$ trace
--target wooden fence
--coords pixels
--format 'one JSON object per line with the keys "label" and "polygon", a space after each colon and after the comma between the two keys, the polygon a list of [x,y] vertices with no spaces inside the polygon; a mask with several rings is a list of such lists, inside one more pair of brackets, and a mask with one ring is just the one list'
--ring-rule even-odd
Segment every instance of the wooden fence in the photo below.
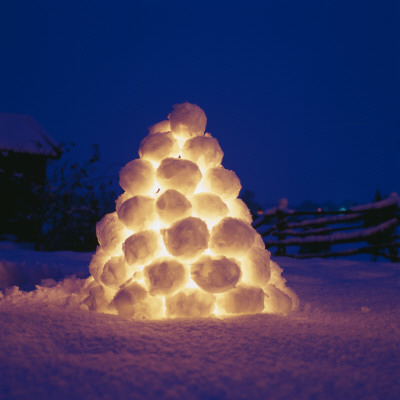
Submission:
{"label": "wooden fence", "polygon": [[344,211],[324,211],[306,212],[275,208],[265,211],[254,220],[253,227],[262,235],[267,248],[276,255],[287,256],[298,258],[325,257],[338,257],[365,253],[373,256],[376,261],[378,256],[384,257],[392,261],[400,261],[399,249],[400,245],[400,236],[398,230],[400,223],[400,198],[394,193],[384,200],[353,207]]}

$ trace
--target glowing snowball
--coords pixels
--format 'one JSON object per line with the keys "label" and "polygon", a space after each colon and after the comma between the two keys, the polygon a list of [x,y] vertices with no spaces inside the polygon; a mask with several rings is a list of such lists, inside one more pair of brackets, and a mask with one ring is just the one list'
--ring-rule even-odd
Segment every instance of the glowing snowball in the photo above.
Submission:
{"label": "glowing snowball", "polygon": [[123,284],[126,280],[128,276],[128,267],[125,260],[125,256],[119,256],[117,257],[113,257],[104,265],[104,269],[101,277],[101,281],[107,286],[111,288],[116,289]]}
{"label": "glowing snowball", "polygon": [[263,240],[261,235],[257,232],[256,231],[255,236],[254,246],[264,249],[265,249],[265,244]]}
{"label": "glowing snowball", "polygon": [[265,286],[268,282],[270,278],[271,274],[270,265],[270,252],[266,250],[253,245],[243,258],[243,281],[251,285],[256,286]]}
{"label": "glowing snowball", "polygon": [[155,171],[153,166],[151,162],[147,160],[141,159],[135,159],[126,164],[120,171],[119,176],[120,176],[119,183],[122,188],[131,195],[145,195],[150,194],[153,188],[154,184]]}
{"label": "glowing snowball", "polygon": [[100,278],[102,274],[104,265],[109,260],[110,256],[110,255],[105,252],[104,251],[101,246],[97,246],[96,252],[92,257],[89,266],[89,271],[95,280],[95,281],[100,282]]}
{"label": "glowing snowball", "polygon": [[209,246],[214,253],[229,256],[242,256],[254,244],[255,232],[251,226],[240,220],[230,217],[226,217],[212,228]]}
{"label": "glowing snowball", "polygon": [[247,206],[244,202],[244,201],[238,198],[235,199],[230,201],[229,204],[230,216],[240,219],[248,223],[250,225],[253,221],[251,214]]}
{"label": "glowing snowball", "polygon": [[197,165],[191,161],[177,158],[166,158],[161,163],[156,172],[157,181],[162,189],[174,189],[179,191],[186,195],[192,194],[195,190],[202,177],[201,173]]}
{"label": "glowing snowball", "polygon": [[239,265],[234,259],[229,259],[223,256],[215,257],[205,255],[191,265],[191,277],[198,286],[207,292],[214,293],[220,293],[225,292],[235,287],[240,278],[241,272]]}
{"label": "glowing snowball", "polygon": [[292,305],[291,311],[297,311],[300,305],[300,301],[297,295],[294,291],[294,290],[284,284],[279,286],[279,289],[284,293],[291,299]]}
{"label": "glowing snowball", "polygon": [[206,220],[216,220],[220,219],[224,217],[228,214],[228,208],[224,202],[222,201],[220,197],[214,194],[210,193],[197,193],[192,196],[191,200],[193,208],[193,214]]}
{"label": "glowing snowball", "polygon": [[198,136],[190,139],[185,142],[182,151],[182,157],[191,161],[195,163],[202,169],[206,169],[211,167],[215,167],[220,165],[223,157],[223,152],[217,140],[210,136]]}
{"label": "glowing snowball", "polygon": [[115,296],[112,303],[118,312],[119,315],[126,317],[133,317],[137,319],[159,318],[161,317],[162,303],[161,299],[148,295],[146,289],[137,282],[133,282],[119,290],[119,291]]}
{"label": "glowing snowball", "polygon": [[171,131],[170,124],[169,120],[164,120],[155,124],[149,128],[149,134],[162,133],[168,132]]}
{"label": "glowing snowball", "polygon": [[296,293],[290,288],[286,286],[286,279],[281,276],[283,269],[279,267],[277,263],[271,260],[270,263],[271,273],[271,277],[269,283],[273,285],[278,289],[288,296],[291,300],[292,304],[292,311],[298,309],[300,302],[298,297]]}
{"label": "glowing snowball", "polygon": [[179,219],[187,217],[191,215],[192,207],[191,202],[181,193],[173,189],[169,189],[164,192],[157,198],[156,205],[156,209],[158,216],[164,223],[169,224],[174,222]]}
{"label": "glowing snowball", "polygon": [[126,260],[129,265],[134,266],[143,265],[148,263],[159,253],[160,249],[159,236],[157,232],[151,230],[147,230],[132,235],[126,239],[123,245],[123,250]]}
{"label": "glowing snowball", "polygon": [[119,291],[113,299],[113,303],[119,314],[125,317],[132,317],[135,311],[134,305],[145,299],[147,292],[145,288],[136,282],[133,282]]}
{"label": "glowing snowball", "polygon": [[269,284],[270,283],[276,286],[279,286],[281,282],[285,283],[285,281],[282,277],[281,275],[283,271],[283,269],[275,262],[271,260],[270,263],[271,275],[270,280]]}
{"label": "glowing snowball", "polygon": [[203,135],[205,131],[207,120],[206,116],[204,112],[199,106],[186,102],[181,104],[177,104],[173,106],[173,110],[168,116],[170,123],[170,127],[173,132],[177,137],[181,137],[187,139],[196,136]]}
{"label": "glowing snowball", "polygon": [[230,291],[225,293],[219,298],[217,303],[225,312],[233,314],[253,313],[257,313],[263,311],[264,307],[264,291],[260,288],[246,285],[242,285]]}
{"label": "glowing snowball", "polygon": [[265,300],[265,308],[266,312],[273,313],[277,313],[287,315],[292,309],[292,302],[290,297],[281,290],[272,284],[268,284],[264,289],[267,296]]}
{"label": "glowing snowball", "polygon": [[153,133],[155,134],[150,134],[142,140],[139,151],[139,154],[142,159],[151,160],[149,161],[159,162],[165,158],[170,156],[177,155],[179,151],[178,143],[171,133]]}
{"label": "glowing snowball", "polygon": [[208,247],[209,233],[207,226],[201,219],[193,217],[190,217],[183,219],[176,222],[168,229],[163,230],[163,239],[167,250],[171,255],[185,259],[189,259],[198,256]]}
{"label": "glowing snowball", "polygon": [[96,224],[96,233],[98,241],[104,251],[110,254],[114,253],[118,253],[121,249],[121,242],[123,239],[124,232],[124,228],[123,224],[119,220],[116,212],[107,214]]}
{"label": "glowing snowball", "polygon": [[188,278],[188,273],[186,268],[182,263],[171,257],[166,257],[155,260],[144,268],[144,275],[151,295],[171,295],[179,289],[184,286]]}
{"label": "glowing snowball", "polygon": [[236,198],[240,191],[241,187],[240,180],[233,171],[228,170],[221,166],[208,169],[205,174],[202,181],[202,186],[205,190],[216,194],[220,196],[223,200],[227,200]]}
{"label": "glowing snowball", "polygon": [[97,311],[99,312],[103,312],[107,311],[109,303],[110,303],[111,297],[109,293],[102,285],[95,284],[90,287],[88,296],[86,298],[83,303],[87,306],[89,310]]}
{"label": "glowing snowball", "polygon": [[169,317],[188,318],[208,317],[213,311],[215,303],[215,298],[213,295],[194,289],[186,289],[179,292],[173,296],[166,299],[166,304],[167,314]]}
{"label": "glowing snowball", "polygon": [[155,199],[151,198],[152,197],[138,195],[131,198],[125,201],[120,207],[118,211],[118,217],[127,228],[135,232],[144,230],[148,228],[156,218],[155,207]]}
{"label": "glowing snowball", "polygon": [[116,208],[117,213],[119,209],[123,203],[127,200],[132,197],[131,195],[126,192],[124,192],[115,200]]}

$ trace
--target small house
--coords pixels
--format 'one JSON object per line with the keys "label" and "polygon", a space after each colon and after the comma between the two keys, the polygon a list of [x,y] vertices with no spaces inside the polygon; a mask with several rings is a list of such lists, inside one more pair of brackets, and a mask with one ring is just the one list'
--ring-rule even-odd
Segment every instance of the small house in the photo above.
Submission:
{"label": "small house", "polygon": [[35,216],[35,212],[40,208],[40,192],[46,183],[46,167],[48,159],[58,159],[62,153],[61,146],[45,132],[31,116],[24,115],[0,113],[0,185],[1,189],[0,204],[0,236],[11,235],[22,241],[35,241],[41,230],[41,224]]}

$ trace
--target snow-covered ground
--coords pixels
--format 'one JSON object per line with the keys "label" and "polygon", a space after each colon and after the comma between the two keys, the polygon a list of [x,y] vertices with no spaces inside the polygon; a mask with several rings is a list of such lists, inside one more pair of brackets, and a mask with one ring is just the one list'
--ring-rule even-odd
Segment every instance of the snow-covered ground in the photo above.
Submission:
{"label": "snow-covered ground", "polygon": [[[67,279],[55,286],[55,281],[75,273],[81,278],[88,276],[87,268],[91,255],[67,252],[43,253],[14,249],[2,249],[0,253],[0,286],[3,290],[0,301],[0,399],[400,399],[400,264],[342,260],[295,260],[287,258],[275,259],[284,270],[284,276],[302,300],[300,310],[287,316],[261,314],[220,319],[141,321],[129,320],[118,316],[94,313],[79,308],[77,296],[73,294],[81,279]],[[15,284],[28,290],[47,277],[40,289],[25,293],[11,286]]]}

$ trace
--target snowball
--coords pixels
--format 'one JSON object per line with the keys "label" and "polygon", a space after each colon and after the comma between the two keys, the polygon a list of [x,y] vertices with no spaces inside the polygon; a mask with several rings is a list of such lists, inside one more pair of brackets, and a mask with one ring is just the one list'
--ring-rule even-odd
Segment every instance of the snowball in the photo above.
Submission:
{"label": "snowball", "polygon": [[104,251],[101,246],[97,246],[96,252],[92,257],[89,266],[89,271],[90,273],[97,282],[100,282],[100,278],[103,271],[104,264],[109,260],[110,256],[110,255],[105,252]]}
{"label": "snowball", "polygon": [[173,189],[168,189],[159,196],[156,202],[156,210],[159,217],[164,223],[169,224],[174,222],[179,219],[187,217],[191,215],[192,207],[191,202],[181,193]]}
{"label": "snowball", "polygon": [[164,120],[155,124],[149,128],[149,134],[162,133],[171,131],[170,124],[169,120]]}
{"label": "snowball", "polygon": [[155,134],[150,134],[143,139],[140,146],[139,152],[140,158],[156,162],[161,162],[164,158],[179,154],[179,148],[178,143],[171,133],[153,133]]}
{"label": "snowball", "polygon": [[237,261],[233,259],[229,259],[223,256],[215,257],[205,255],[191,265],[191,276],[194,282],[201,288],[207,292],[214,293],[220,293],[225,292],[235,287],[241,276],[241,271]]}
{"label": "snowball", "polygon": [[156,172],[157,181],[162,189],[174,189],[179,191],[186,195],[192,194],[195,190],[202,177],[201,173],[197,165],[191,161],[177,158],[166,158],[161,163]]}
{"label": "snowball", "polygon": [[278,287],[284,287],[285,285],[286,279],[284,279],[281,275],[283,271],[283,269],[275,262],[271,260],[270,263],[271,274],[270,283]]}
{"label": "snowball", "polygon": [[213,311],[215,302],[215,298],[213,295],[194,289],[186,289],[179,292],[173,296],[166,299],[166,303],[167,315],[170,317],[186,318],[191,317],[191,318],[208,317]]}
{"label": "snowball", "polygon": [[221,164],[223,156],[223,152],[218,142],[215,138],[208,136],[198,136],[190,139],[185,142],[182,151],[182,157],[191,161],[195,163],[202,169],[206,169],[211,167],[215,167]]}
{"label": "snowball", "polygon": [[226,169],[222,166],[212,168],[208,169],[203,177],[202,186],[205,190],[216,194],[220,196],[223,200],[227,200],[236,198],[240,192],[241,186],[239,179],[234,172]]}
{"label": "snowball", "polygon": [[260,288],[246,285],[242,285],[230,291],[225,293],[219,297],[218,302],[218,306],[222,308],[225,312],[233,314],[253,313],[257,313],[263,311],[264,307],[264,291]]}
{"label": "snowball", "polygon": [[[286,279],[281,276],[283,269],[275,262],[271,260],[270,263],[271,273],[271,277],[269,283],[274,286],[290,298],[291,302],[291,308],[294,312],[299,306],[300,302],[298,297],[296,293],[290,288],[286,286]],[[270,312],[275,312],[274,310]]]}
{"label": "snowball", "polygon": [[261,235],[257,232],[255,232],[255,237],[254,246],[264,249],[265,249],[265,244],[263,240]]}
{"label": "snowball", "polygon": [[251,214],[247,206],[244,201],[238,198],[235,199],[230,201],[229,204],[230,216],[240,219],[248,223],[250,225],[253,221]]}
{"label": "snowball", "polygon": [[157,232],[151,230],[147,230],[132,235],[126,239],[123,245],[123,250],[127,263],[132,266],[144,265],[151,261],[159,252],[160,250],[159,236]]}
{"label": "snowball", "polygon": [[87,298],[82,302],[91,310],[101,312],[105,312],[107,309],[110,302],[111,298],[109,293],[103,286],[96,283],[89,289],[89,293]]}
{"label": "snowball", "polygon": [[162,315],[162,300],[153,296],[149,296],[145,288],[137,282],[135,280],[119,290],[112,302],[113,305],[121,316],[126,317],[133,317],[137,319],[160,318]]}
{"label": "snowball", "polygon": [[187,217],[176,222],[168,229],[163,230],[163,240],[169,254],[186,259],[192,258],[198,256],[208,247],[209,233],[207,226],[201,219],[193,217]]}
{"label": "snowball", "polygon": [[212,251],[217,254],[222,254],[228,256],[235,256],[240,257],[251,247],[254,242],[255,235],[255,231],[251,226],[240,220],[230,217],[226,217],[212,228],[209,246]]}
{"label": "snowball", "polygon": [[155,260],[144,268],[144,275],[151,295],[171,295],[183,286],[186,282],[188,278],[187,268],[182,263],[171,257],[165,257]]}
{"label": "snowball", "polygon": [[270,278],[271,274],[270,265],[270,252],[266,250],[253,245],[249,251],[247,251],[243,259],[243,281],[251,285],[256,286],[265,286],[268,282]]}
{"label": "snowball", "polygon": [[299,298],[295,292],[289,287],[286,286],[282,289],[281,290],[291,299],[292,305],[292,311],[294,311],[298,309],[300,305],[300,301]]}
{"label": "snowball", "polygon": [[125,260],[124,255],[116,257],[112,257],[104,266],[104,270],[101,276],[101,281],[107,286],[111,288],[116,289],[124,283],[128,277],[128,267]]}
{"label": "snowball", "polygon": [[138,195],[131,198],[125,201],[120,207],[118,211],[118,217],[128,229],[136,232],[144,230],[148,228],[154,221],[156,217],[155,208],[155,199],[151,198],[152,197]]}
{"label": "snowball", "polygon": [[220,197],[214,194],[210,193],[199,193],[192,196],[191,200],[193,208],[193,214],[206,220],[216,220],[220,219],[224,217],[228,214],[228,208],[224,202],[222,201]]}
{"label": "snowball", "polygon": [[292,309],[292,302],[290,297],[281,290],[272,284],[268,284],[265,288],[265,291],[267,296],[265,300],[265,311],[269,313],[277,313],[287,315]]}
{"label": "snowball", "polygon": [[121,243],[123,239],[124,231],[124,227],[118,218],[117,213],[113,212],[114,213],[106,214],[96,225],[96,233],[99,243],[104,251],[111,254],[120,252],[121,248]]}
{"label": "snowball", "polygon": [[128,285],[120,290],[113,299],[113,303],[117,310],[119,315],[126,317],[131,317],[134,313],[134,308],[135,304],[146,298],[147,293],[146,289],[136,282],[133,282]]}
{"label": "snowball", "polygon": [[120,177],[119,183],[122,188],[131,195],[145,195],[150,194],[154,186],[155,171],[151,162],[147,160],[141,159],[135,159],[126,164],[120,171],[119,175]]}
{"label": "snowball", "polygon": [[181,104],[177,104],[173,106],[173,111],[168,116],[170,123],[170,127],[173,132],[177,137],[181,137],[187,139],[196,136],[203,135],[205,131],[207,120],[206,116],[204,112],[199,106],[186,102]]}
{"label": "snowball", "polygon": [[119,209],[123,203],[127,200],[132,197],[131,195],[126,192],[124,192],[115,200],[116,208],[117,213]]}

